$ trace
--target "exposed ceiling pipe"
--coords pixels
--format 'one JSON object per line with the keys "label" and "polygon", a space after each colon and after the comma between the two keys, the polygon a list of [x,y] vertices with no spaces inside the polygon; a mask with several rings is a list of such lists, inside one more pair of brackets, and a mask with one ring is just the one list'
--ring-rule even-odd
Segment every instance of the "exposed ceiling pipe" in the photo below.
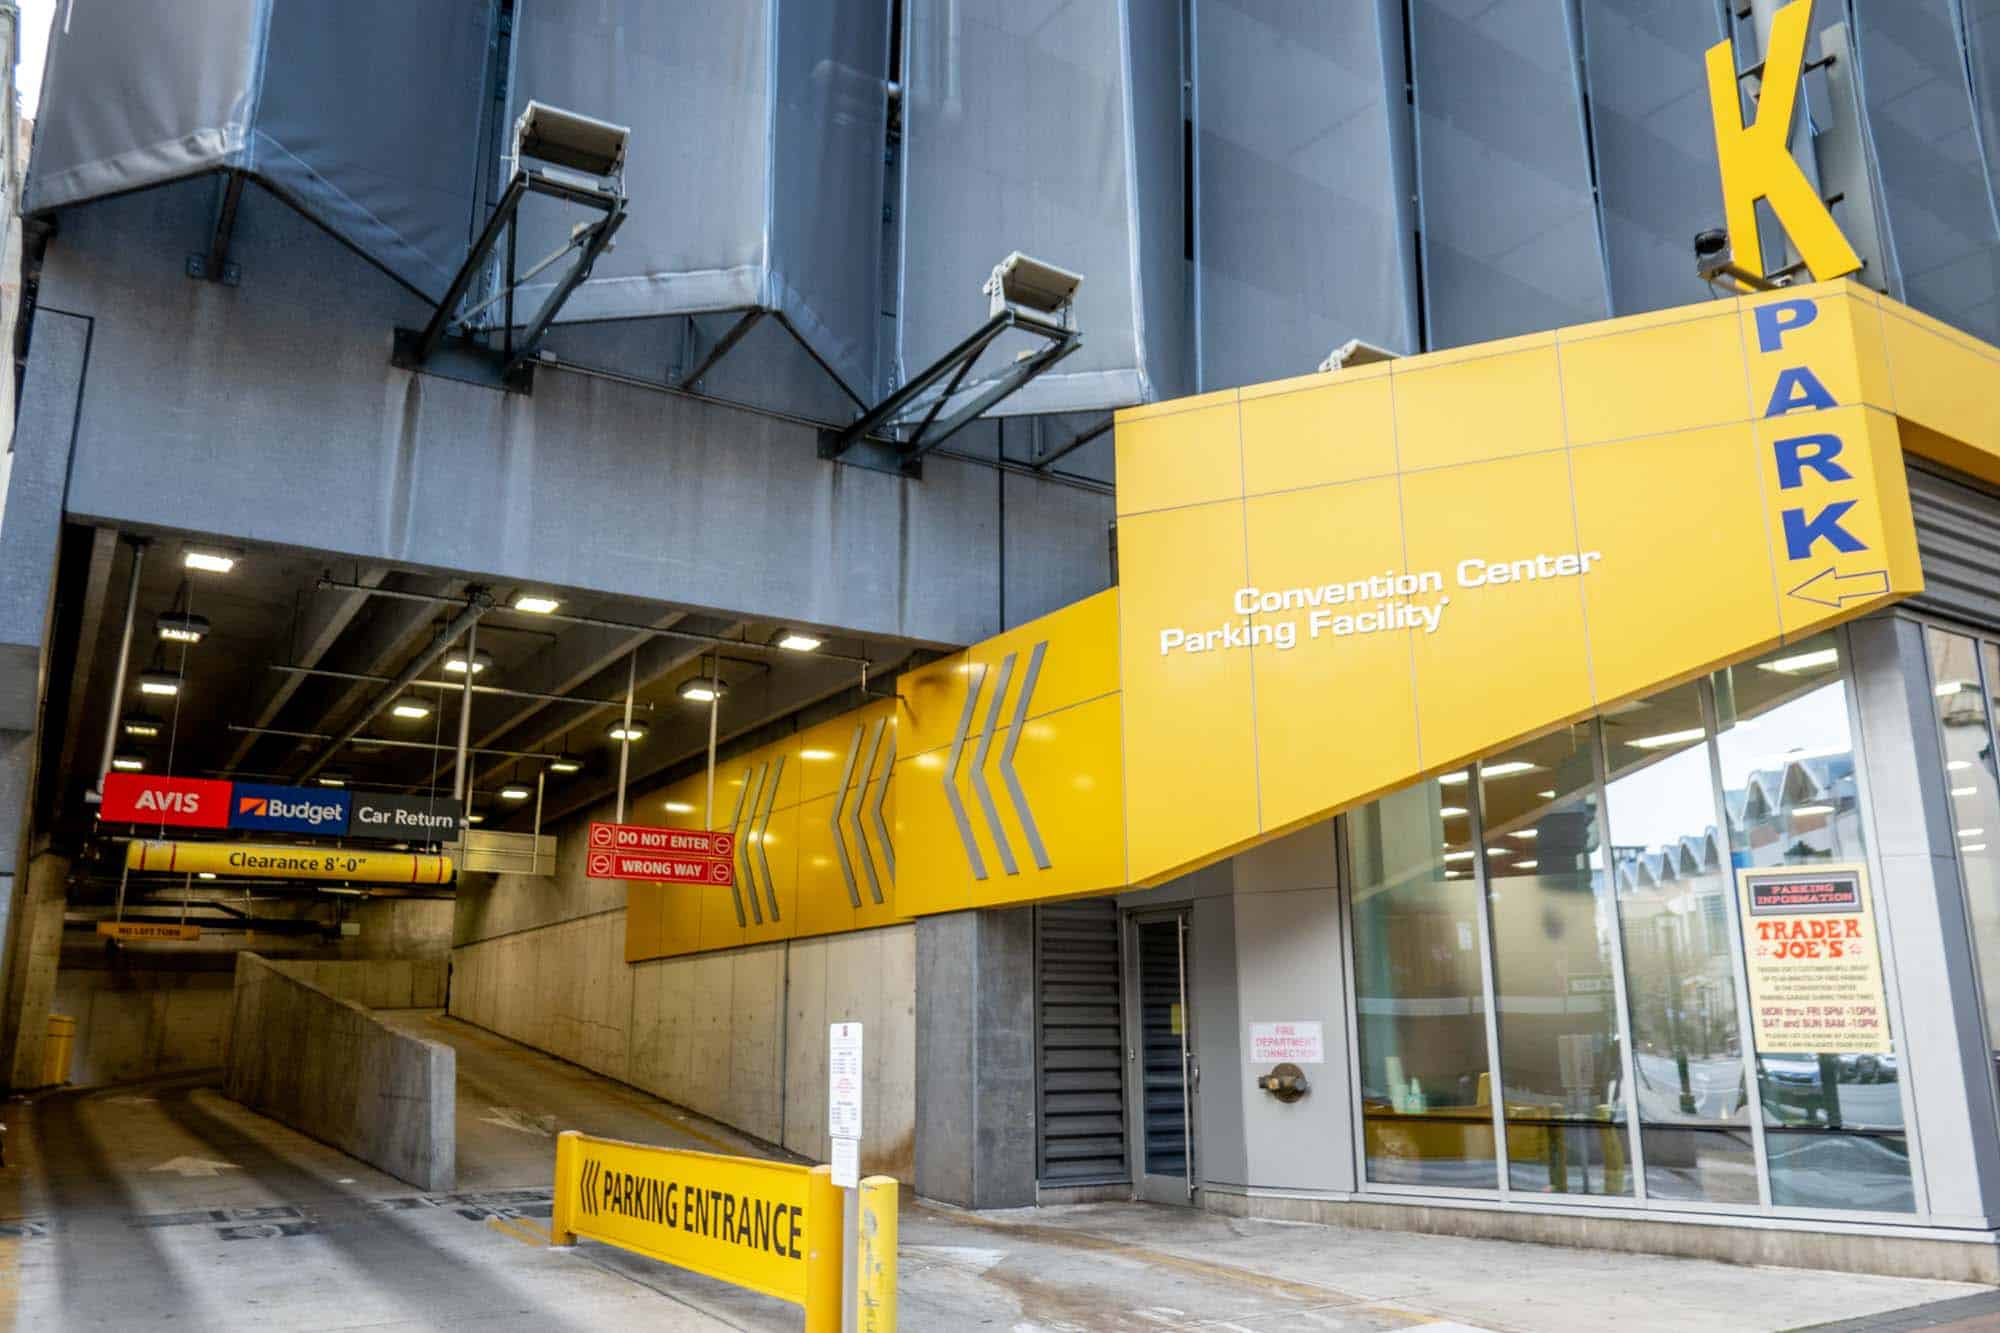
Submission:
{"label": "exposed ceiling pipe", "polygon": [[428,647],[418,653],[389,686],[382,690],[341,733],[328,743],[300,774],[297,780],[301,783],[308,782],[322,770],[342,747],[359,735],[378,714],[402,696],[406,690],[494,605],[487,589],[474,587],[467,593],[465,605]]}

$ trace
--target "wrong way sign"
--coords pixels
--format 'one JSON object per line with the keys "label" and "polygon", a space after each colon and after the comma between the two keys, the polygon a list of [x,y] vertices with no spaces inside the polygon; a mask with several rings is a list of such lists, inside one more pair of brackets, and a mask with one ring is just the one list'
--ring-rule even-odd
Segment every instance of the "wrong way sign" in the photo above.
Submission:
{"label": "wrong way sign", "polygon": [[596,879],[616,879],[732,887],[734,883],[734,869],[731,861],[643,852],[614,851],[593,849],[586,853],[586,875]]}

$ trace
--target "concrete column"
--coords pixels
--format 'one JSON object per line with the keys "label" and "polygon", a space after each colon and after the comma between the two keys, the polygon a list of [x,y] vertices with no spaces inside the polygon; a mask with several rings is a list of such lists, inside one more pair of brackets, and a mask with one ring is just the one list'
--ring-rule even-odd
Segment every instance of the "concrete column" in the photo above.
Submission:
{"label": "concrete column", "polygon": [[1902,1015],[1896,1041],[1914,1097],[1922,1157],[1922,1184],[1933,1217],[1940,1222],[1974,1221],[2000,1213],[2000,1108],[1996,1108],[1991,1059],[1980,1022],[1981,1005],[1948,805],[1949,798],[1920,626],[1907,619],[1883,618],[1856,623],[1850,633],[1865,763],[1865,784],[1882,881],[1874,886],[1875,909],[1885,919]]}
{"label": "concrete column", "polygon": [[965,912],[919,919],[916,925],[915,1185],[919,1195],[966,1208],[1024,1207],[1035,1202],[1034,929],[1032,908]]}
{"label": "concrete column", "polygon": [[0,1050],[8,1088],[19,1090],[40,1086],[43,1048],[59,962],[70,865],[69,858],[46,852],[30,857],[23,891],[19,897],[19,913],[13,933],[14,951],[8,977],[8,1013],[16,1016],[11,1043]]}

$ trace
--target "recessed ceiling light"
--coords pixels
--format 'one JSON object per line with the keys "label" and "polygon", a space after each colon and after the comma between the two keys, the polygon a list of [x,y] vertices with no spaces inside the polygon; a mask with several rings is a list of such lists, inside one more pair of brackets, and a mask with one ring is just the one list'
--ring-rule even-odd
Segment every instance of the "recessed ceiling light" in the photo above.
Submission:
{"label": "recessed ceiling light", "polygon": [[677,814],[692,814],[696,808],[691,803],[677,800],[669,800],[663,803],[663,807],[667,812]]}
{"label": "recessed ceiling light", "polygon": [[144,767],[144,760],[139,756],[127,754],[114,755],[111,766],[118,771],[142,771]]}
{"label": "recessed ceiling light", "polygon": [[159,720],[143,713],[127,715],[122,722],[122,729],[125,735],[140,739],[156,739],[161,733],[162,724]]}
{"label": "recessed ceiling light", "polygon": [[[463,649],[453,651],[447,655],[444,664],[444,670],[449,673],[463,675],[467,669],[467,659]],[[482,673],[492,665],[491,655],[480,649],[472,655],[472,671],[474,675]]]}
{"label": "recessed ceiling light", "polygon": [[429,717],[432,711],[431,704],[416,695],[408,695],[398,700],[391,708],[392,715],[398,718],[414,720]]}
{"label": "recessed ceiling light", "polygon": [[792,630],[785,630],[776,639],[776,646],[781,649],[796,652],[810,652],[822,647],[823,640],[810,634]]}
{"label": "recessed ceiling light", "polygon": [[1537,771],[1541,766],[1525,761],[1503,761],[1498,763],[1483,764],[1480,771],[1483,778],[1494,778],[1514,775],[1531,771]]}
{"label": "recessed ceiling light", "polygon": [[562,605],[559,599],[540,594],[520,593],[514,599],[510,607],[515,611],[530,614],[546,615],[554,612]]}
{"label": "recessed ceiling light", "polygon": [[1825,648],[1756,664],[1759,669],[1786,674],[1795,674],[1835,665],[1838,660],[1838,651],[1833,648]]}
{"label": "recessed ceiling light", "polygon": [[1628,740],[1623,743],[1636,748],[1655,749],[1700,740],[1706,734],[1702,728],[1696,727]]}
{"label": "recessed ceiling light", "polygon": [[716,700],[727,691],[727,684],[719,679],[696,677],[684,682],[678,692],[680,698],[689,702],[708,703]]}
{"label": "recessed ceiling light", "polygon": [[508,801],[524,801],[532,794],[530,789],[523,785],[510,783],[499,790],[498,795],[500,799]]}
{"label": "recessed ceiling light", "polygon": [[183,552],[183,563],[185,568],[202,572],[227,573],[232,571],[238,557],[235,552],[213,547],[186,547]]}
{"label": "recessed ceiling light", "polygon": [[606,730],[607,738],[617,742],[636,742],[641,740],[647,735],[649,728],[644,722],[635,720],[629,724],[621,721],[614,721]]}
{"label": "recessed ceiling light", "polygon": [[156,631],[160,640],[193,644],[199,643],[210,633],[210,622],[202,616],[184,612],[168,612],[160,615],[156,621]]}
{"label": "recessed ceiling light", "polygon": [[139,686],[142,693],[148,695],[170,697],[177,695],[181,686],[181,678],[172,672],[157,670],[149,670],[142,673],[139,679]]}

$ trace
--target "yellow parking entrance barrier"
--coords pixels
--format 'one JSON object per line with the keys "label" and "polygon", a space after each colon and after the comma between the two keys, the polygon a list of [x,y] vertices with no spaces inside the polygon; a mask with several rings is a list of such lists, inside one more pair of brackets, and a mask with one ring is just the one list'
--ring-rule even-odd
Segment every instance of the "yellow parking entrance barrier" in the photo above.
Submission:
{"label": "yellow parking entrance barrier", "polygon": [[842,1205],[828,1166],[812,1167],[637,1144],[566,1131],[558,1136],[550,1244],[564,1247],[582,1236],[805,1307],[807,1333],[837,1333],[841,1323]]}
{"label": "yellow parking entrance barrier", "polygon": [[856,1248],[856,1333],[893,1333],[897,1325],[896,1292],[896,1260],[898,1244],[898,1181],[893,1177],[877,1175],[859,1181],[859,1215]]}

